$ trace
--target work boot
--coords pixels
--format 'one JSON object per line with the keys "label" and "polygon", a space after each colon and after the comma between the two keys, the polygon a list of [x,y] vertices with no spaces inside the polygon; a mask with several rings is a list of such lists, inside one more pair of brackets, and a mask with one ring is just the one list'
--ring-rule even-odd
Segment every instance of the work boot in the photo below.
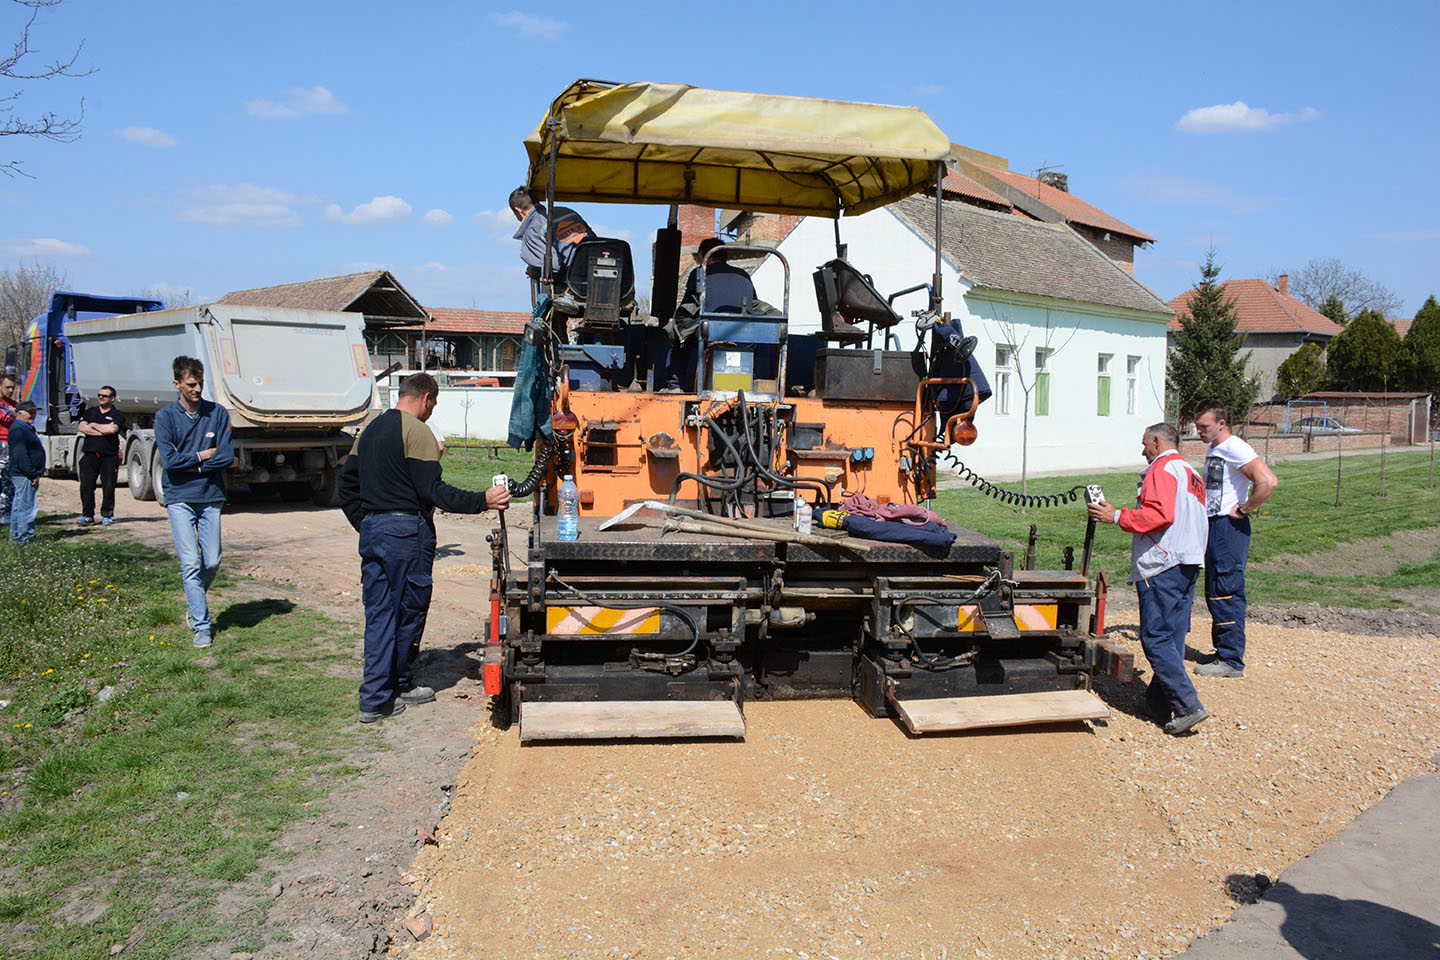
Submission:
{"label": "work boot", "polygon": [[403,712],[406,706],[405,702],[397,697],[387,706],[375,711],[360,711],[358,717],[359,723],[373,723],[381,719],[395,716]]}
{"label": "work boot", "polygon": [[407,705],[416,705],[433,702],[436,698],[435,691],[430,686],[412,685],[399,693],[397,699]]}
{"label": "work boot", "polygon": [[1165,724],[1163,728],[1166,733],[1172,736],[1179,736],[1187,732],[1209,717],[1208,712],[1202,707],[1193,712],[1174,718]]}
{"label": "work boot", "polygon": [[1194,670],[1195,675],[1227,678],[1241,678],[1244,674],[1243,668],[1238,668],[1218,659],[1213,662],[1198,665]]}

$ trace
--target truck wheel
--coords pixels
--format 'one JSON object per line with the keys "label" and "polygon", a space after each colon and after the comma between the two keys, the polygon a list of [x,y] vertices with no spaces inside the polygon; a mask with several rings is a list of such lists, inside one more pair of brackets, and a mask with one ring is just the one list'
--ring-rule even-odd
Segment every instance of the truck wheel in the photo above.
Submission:
{"label": "truck wheel", "polygon": [[312,502],[318,507],[327,508],[333,508],[339,506],[338,479],[338,470],[327,466],[318,481],[312,481],[310,494]]}
{"label": "truck wheel", "polygon": [[163,484],[163,462],[157,451],[152,457],[151,470],[152,484],[154,500],[162,507],[166,506]]}
{"label": "truck wheel", "polygon": [[138,501],[149,501],[155,499],[151,473],[146,465],[144,455],[144,445],[141,441],[130,444],[127,454],[126,463],[128,485],[133,498]]}

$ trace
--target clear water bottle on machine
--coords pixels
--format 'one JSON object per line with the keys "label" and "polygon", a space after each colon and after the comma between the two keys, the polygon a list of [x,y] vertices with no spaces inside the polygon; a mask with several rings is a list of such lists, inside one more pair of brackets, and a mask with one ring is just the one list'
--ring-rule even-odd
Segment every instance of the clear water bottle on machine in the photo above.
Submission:
{"label": "clear water bottle on machine", "polygon": [[794,509],[793,527],[796,532],[807,535],[812,534],[813,510],[809,503],[797,494]]}
{"label": "clear water bottle on machine", "polygon": [[565,475],[559,490],[558,536],[560,541],[574,541],[578,539],[579,500],[578,489],[571,475]]}

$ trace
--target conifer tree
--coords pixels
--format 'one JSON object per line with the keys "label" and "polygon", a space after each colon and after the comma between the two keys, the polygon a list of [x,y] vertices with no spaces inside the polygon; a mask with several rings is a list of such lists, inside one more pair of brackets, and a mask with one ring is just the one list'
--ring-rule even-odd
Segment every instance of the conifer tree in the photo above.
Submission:
{"label": "conifer tree", "polygon": [[1327,368],[1332,389],[1348,391],[1379,391],[1396,384],[1396,366],[1402,342],[1394,327],[1378,312],[1367,309],[1351,320],[1342,333],[1332,339],[1327,348]]}
{"label": "conifer tree", "polygon": [[1251,355],[1249,351],[1241,352],[1245,336],[1238,332],[1234,300],[1225,296],[1223,285],[1217,279],[1221,272],[1213,248],[1207,251],[1207,258],[1185,312],[1179,316],[1181,328],[1176,334],[1167,364],[1167,386],[1177,406],[1181,425],[1190,422],[1196,405],[1205,400],[1216,400],[1231,410],[1232,423],[1238,425],[1253,404],[1259,391],[1259,379],[1246,376],[1245,367]]}
{"label": "conifer tree", "polygon": [[1321,387],[1325,381],[1326,374],[1324,349],[1317,343],[1306,343],[1279,365],[1277,372],[1277,393],[1288,399],[1300,397]]}
{"label": "conifer tree", "polygon": [[1338,296],[1331,294],[1316,310],[1340,326],[1344,327],[1349,318],[1343,301]]}
{"label": "conifer tree", "polygon": [[1400,362],[1401,373],[1410,389],[1427,391],[1435,395],[1440,389],[1440,303],[1432,294],[1417,313],[1402,343]]}

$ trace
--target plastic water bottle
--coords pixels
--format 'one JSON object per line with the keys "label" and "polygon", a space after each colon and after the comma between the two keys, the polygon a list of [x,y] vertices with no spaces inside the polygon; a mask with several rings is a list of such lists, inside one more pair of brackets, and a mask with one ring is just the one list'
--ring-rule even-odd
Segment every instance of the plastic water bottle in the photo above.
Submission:
{"label": "plastic water bottle", "polygon": [[559,491],[558,538],[562,541],[573,541],[578,540],[579,499],[578,490],[571,475],[565,475]]}
{"label": "plastic water bottle", "polygon": [[795,531],[807,535],[812,534],[813,509],[802,497],[797,497],[795,501],[793,526]]}

